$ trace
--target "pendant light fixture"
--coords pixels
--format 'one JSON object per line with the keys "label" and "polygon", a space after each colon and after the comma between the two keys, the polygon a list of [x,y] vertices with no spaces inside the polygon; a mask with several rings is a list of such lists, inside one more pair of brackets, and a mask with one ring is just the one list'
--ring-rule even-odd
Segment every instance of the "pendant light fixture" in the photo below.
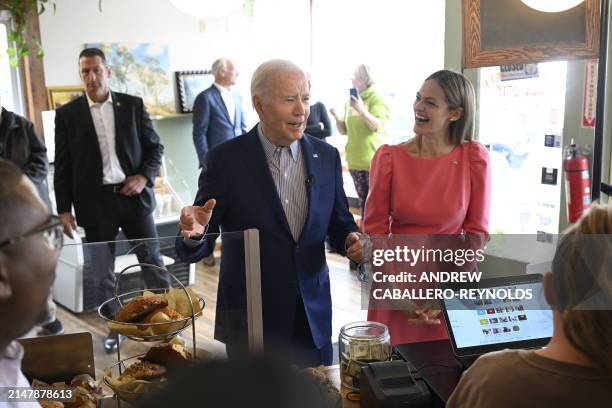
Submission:
{"label": "pendant light fixture", "polygon": [[244,0],[169,0],[170,3],[179,10],[192,16],[204,19],[215,18],[219,18],[236,11],[242,6]]}
{"label": "pendant light fixture", "polygon": [[539,11],[552,13],[557,12],[565,11],[569,9],[574,7],[583,2],[583,0],[521,0],[524,4],[531,8]]}

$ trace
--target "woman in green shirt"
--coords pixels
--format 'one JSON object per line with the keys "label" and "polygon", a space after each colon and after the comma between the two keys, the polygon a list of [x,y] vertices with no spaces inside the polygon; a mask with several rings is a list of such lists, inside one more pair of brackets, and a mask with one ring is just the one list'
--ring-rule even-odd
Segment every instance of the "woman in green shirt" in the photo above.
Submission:
{"label": "woman in green shirt", "polygon": [[345,150],[348,167],[354,182],[357,193],[360,200],[360,206],[363,216],[363,209],[369,188],[369,173],[371,160],[378,147],[382,145],[385,134],[384,128],[389,119],[389,110],[380,93],[376,92],[373,88],[374,79],[370,68],[362,64],[357,67],[352,79],[353,86],[359,93],[358,97],[351,95],[350,102],[346,105],[344,117],[340,118],[334,110],[330,110],[336,121],[336,125],[340,133],[348,136],[348,142]]}

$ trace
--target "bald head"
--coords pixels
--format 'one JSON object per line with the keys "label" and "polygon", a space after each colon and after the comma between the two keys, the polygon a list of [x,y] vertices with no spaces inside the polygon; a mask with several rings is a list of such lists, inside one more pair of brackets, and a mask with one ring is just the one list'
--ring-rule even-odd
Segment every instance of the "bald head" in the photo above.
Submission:
{"label": "bald head", "polygon": [[297,74],[302,77],[307,81],[306,75],[302,69],[294,63],[290,61],[281,59],[276,59],[265,62],[258,67],[254,73],[251,82],[251,97],[253,98],[257,97],[263,99],[271,88],[273,80],[281,74],[286,73],[290,73]]}
{"label": "bald head", "polygon": [[0,214],[2,214],[3,221],[0,225],[0,241],[8,239],[13,236],[18,235],[31,218],[33,213],[45,215],[47,212],[46,207],[39,197],[35,187],[19,168],[10,161],[0,159]]}

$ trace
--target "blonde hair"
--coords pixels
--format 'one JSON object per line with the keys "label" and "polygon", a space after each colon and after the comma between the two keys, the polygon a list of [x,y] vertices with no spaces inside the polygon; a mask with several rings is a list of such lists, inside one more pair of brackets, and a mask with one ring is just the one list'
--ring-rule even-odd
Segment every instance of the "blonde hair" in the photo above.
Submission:
{"label": "blonde hair", "polygon": [[612,222],[612,206],[594,204],[581,218],[576,224],[566,231],[566,235],[561,240],[552,264],[553,282],[555,297],[555,308],[562,313],[563,331],[571,345],[590,359],[595,365],[612,375]]}

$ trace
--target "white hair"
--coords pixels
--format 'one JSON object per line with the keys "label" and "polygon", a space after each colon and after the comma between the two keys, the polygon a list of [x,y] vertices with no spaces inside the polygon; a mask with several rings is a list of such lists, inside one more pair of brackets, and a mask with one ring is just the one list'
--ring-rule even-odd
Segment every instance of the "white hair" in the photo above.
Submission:
{"label": "white hair", "polygon": [[221,57],[223,58],[219,58],[213,62],[211,69],[211,73],[216,77],[222,69],[227,69],[228,63],[231,61],[227,58]]}
{"label": "white hair", "polygon": [[366,87],[369,87],[374,84],[375,80],[372,70],[368,65],[364,64],[361,64],[357,66],[356,72],[358,77],[363,80],[366,85]]}
{"label": "white hair", "polygon": [[254,98],[255,96],[262,97],[264,96],[269,87],[268,81],[280,72],[297,72],[305,75],[304,71],[297,65],[291,61],[280,59],[273,59],[275,60],[270,60],[263,63],[257,68],[253,74],[251,82],[251,97]]}

